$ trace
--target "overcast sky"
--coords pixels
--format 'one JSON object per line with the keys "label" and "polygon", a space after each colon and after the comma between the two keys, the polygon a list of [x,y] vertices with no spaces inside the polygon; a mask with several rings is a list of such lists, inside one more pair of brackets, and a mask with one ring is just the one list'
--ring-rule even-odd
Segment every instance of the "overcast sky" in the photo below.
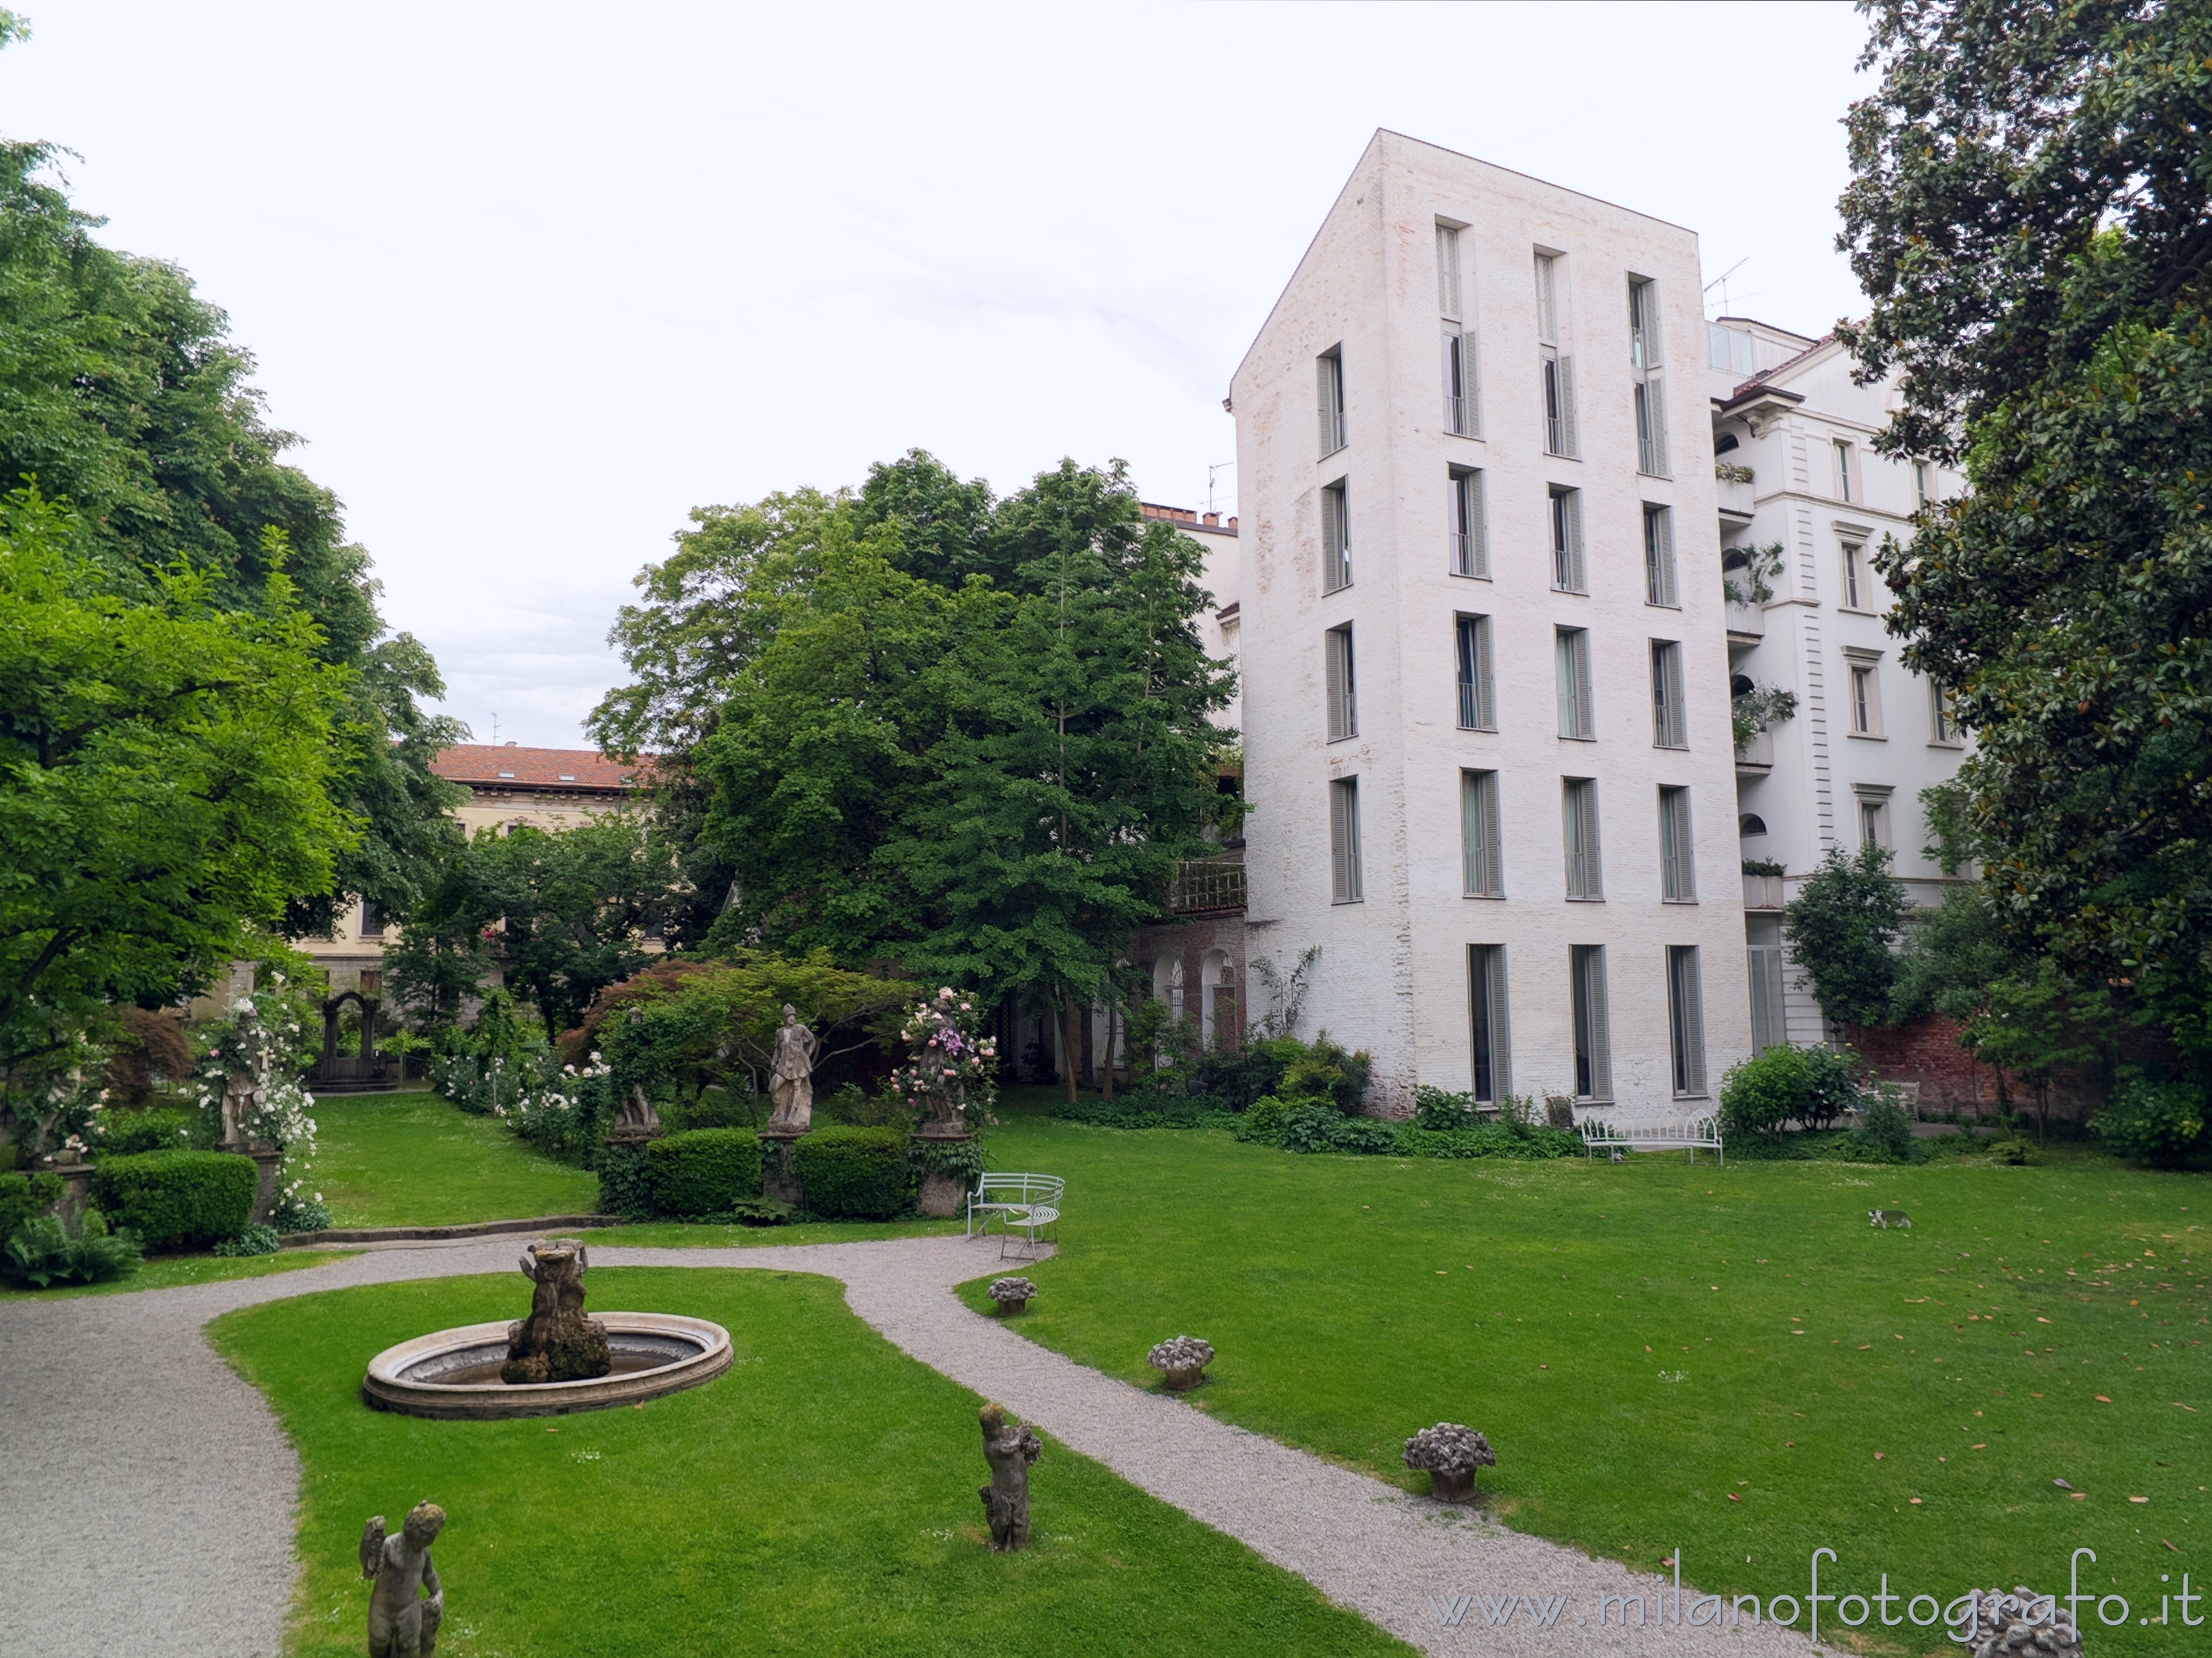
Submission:
{"label": "overcast sky", "polygon": [[[1374,128],[1386,126],[1692,227],[1734,310],[1815,334],[1860,303],[1833,240],[1863,20],[1848,4],[963,7],[175,4],[9,0],[32,19],[33,40],[0,54],[0,135],[67,145],[73,197],[117,247],[180,263],[254,354],[274,420],[313,441],[291,457],[340,496],[384,582],[386,618],[429,643],[476,736],[565,746],[622,666],[604,643],[615,608],[694,505],[858,481],[868,463],[918,445],[1005,491],[1064,456],[1127,459],[1146,498],[1204,508],[1211,465],[1234,458],[1225,382]],[[1234,509],[1234,469],[1214,481],[1214,504]]]}

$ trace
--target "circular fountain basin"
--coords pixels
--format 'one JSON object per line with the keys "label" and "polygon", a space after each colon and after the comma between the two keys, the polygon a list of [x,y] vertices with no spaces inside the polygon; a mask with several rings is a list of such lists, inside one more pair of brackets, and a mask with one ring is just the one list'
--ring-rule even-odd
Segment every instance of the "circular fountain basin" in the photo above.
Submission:
{"label": "circular fountain basin", "polygon": [[605,1376],[569,1381],[510,1385],[500,1381],[512,1321],[503,1320],[442,1330],[389,1348],[372,1359],[362,1385],[363,1400],[374,1408],[436,1419],[483,1420],[562,1414],[635,1404],[711,1381],[730,1368],[733,1356],[727,1330],[708,1320],[653,1313],[608,1312],[592,1314],[605,1329],[615,1368]]}

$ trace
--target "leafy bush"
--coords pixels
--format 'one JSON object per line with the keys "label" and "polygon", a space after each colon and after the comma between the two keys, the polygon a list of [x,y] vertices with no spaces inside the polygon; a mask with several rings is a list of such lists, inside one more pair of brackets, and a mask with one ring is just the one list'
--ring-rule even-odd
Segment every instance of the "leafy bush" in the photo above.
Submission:
{"label": "leafy bush", "polygon": [[1304,1154],[1336,1149],[1335,1131],[1346,1120],[1332,1104],[1307,1100],[1290,1104],[1284,1115],[1282,1145],[1287,1150]]}
{"label": "leafy bush", "polygon": [[1584,1147],[1578,1133],[1522,1124],[1497,1123],[1445,1131],[1427,1130],[1401,1125],[1395,1149],[1399,1155],[1430,1158],[1462,1159],[1489,1157],[1528,1161],[1547,1161],[1581,1153]]}
{"label": "leafy bush", "polygon": [[1902,1163],[1919,1161],[1908,1116],[1889,1092],[1878,1094],[1864,1106],[1862,1125],[1848,1136],[1850,1152],[1856,1160]]}
{"label": "leafy bush", "polygon": [[830,1218],[889,1219],[910,1206],[913,1187],[907,1151],[907,1135],[901,1129],[833,1126],[817,1130],[797,1141],[793,1150],[795,1170],[804,1191],[805,1207],[812,1213]]}
{"label": "leafy bush", "polygon": [[1370,1117],[1340,1118],[1332,1137],[1333,1149],[1355,1155],[1388,1155],[1397,1151],[1401,1125]]}
{"label": "leafy bush", "polygon": [[1222,1110],[1245,1112],[1261,1099],[1276,1094],[1287,1065],[1304,1052],[1304,1045],[1291,1038],[1255,1039],[1241,1048],[1215,1051],[1201,1056],[1190,1069],[1188,1087],[1192,1094],[1204,1094],[1220,1101]]}
{"label": "leafy bush", "polygon": [[112,1234],[98,1210],[85,1210],[76,1234],[73,1236],[58,1216],[44,1215],[24,1224],[7,1243],[0,1257],[9,1277],[40,1289],[75,1283],[93,1283],[110,1281],[136,1271],[143,1259],[139,1242],[128,1233]]}
{"label": "leafy bush", "polygon": [[2149,1082],[2137,1078],[2124,1086],[2116,1099],[2096,1115],[2090,1127],[2117,1153],[2165,1168],[2181,1168],[2208,1139],[2208,1110],[2203,1089],[2181,1082]]}
{"label": "leafy bush", "polygon": [[4,1243],[28,1222],[48,1214],[63,1200],[65,1185],[58,1175],[45,1173],[0,1173],[0,1246]]}
{"label": "leafy bush", "polygon": [[1241,1120],[1237,1114],[1213,1108],[1213,1100],[1188,1098],[1165,1098],[1146,1094],[1110,1102],[1091,1100],[1055,1101],[1047,1112],[1051,1118],[1091,1125],[1130,1130],[1164,1128],[1230,1128]]}
{"label": "leafy bush", "polygon": [[1804,972],[1817,1001],[1829,1017],[1869,1026],[1886,1024],[1891,1018],[1893,991],[1899,974],[1899,959],[1893,948],[1901,935],[1908,902],[1903,883],[1889,872],[1890,852],[1870,842],[1854,853],[1832,846],[1785,909],[1784,926],[1791,960]]}
{"label": "leafy bush", "polygon": [[1372,1071],[1371,1057],[1364,1051],[1352,1053],[1334,1042],[1323,1029],[1286,1065],[1277,1092],[1283,1097],[1326,1097],[1343,1117],[1359,1114]]}
{"label": "leafy bush", "polygon": [[1257,1100],[1237,1120],[1232,1132],[1239,1141],[1274,1146],[1282,1146],[1288,1107],[1279,1098],[1270,1095]]}
{"label": "leafy bush", "polygon": [[103,1113],[96,1124],[98,1153],[106,1156],[136,1155],[152,1151],[192,1149],[191,1132],[199,1113],[179,1109],[152,1110]]}
{"label": "leafy bush", "polygon": [[599,1186],[599,1211],[635,1221],[651,1217],[654,1208],[653,1173],[644,1144],[603,1145],[597,1151],[594,1165]]}
{"label": "leafy bush", "polygon": [[915,1137],[909,1139],[908,1146],[908,1162],[917,1187],[924,1176],[933,1174],[953,1180],[969,1191],[986,1169],[986,1160],[979,1139],[950,1139]]}
{"label": "leafy bush", "polygon": [[655,1107],[665,1129],[672,1133],[712,1128],[756,1129],[768,1112],[759,1098],[718,1084],[703,1087],[694,1099],[671,1100]]}
{"label": "leafy bush", "polygon": [[280,1250],[282,1241],[279,1233],[274,1227],[262,1224],[249,1224],[236,1237],[216,1243],[211,1252],[214,1255],[229,1258],[259,1256],[275,1253]]}
{"label": "leafy bush", "polygon": [[1426,1084],[1416,1087],[1414,1123],[1425,1131],[1456,1130],[1470,1127],[1477,1122],[1472,1093],[1451,1093]]}
{"label": "leafy bush", "polygon": [[758,1199],[762,1190],[762,1149],[758,1136],[748,1129],[708,1128],[674,1134],[646,1143],[652,1207],[656,1213],[687,1219],[731,1212],[738,1203]]}
{"label": "leafy bush", "polygon": [[253,1159],[242,1155],[176,1149],[101,1160],[94,1172],[92,1186],[94,1203],[122,1228],[137,1234],[145,1249],[160,1253],[202,1247],[239,1234],[249,1222],[259,1176]]}
{"label": "leafy bush", "polygon": [[1985,1149],[1999,1164],[2017,1167],[2039,1165],[2043,1160],[2041,1150],[2033,1141],[2022,1138],[2004,1138],[1990,1142]]}
{"label": "leafy bush", "polygon": [[295,1192],[288,1192],[279,1196],[272,1209],[269,1221],[270,1227],[280,1234],[318,1232],[329,1228],[333,1222],[331,1211],[317,1194],[312,1198],[304,1197]]}
{"label": "leafy bush", "polygon": [[1785,1124],[1794,1119],[1808,1125],[1825,1125],[1856,1103],[1857,1091],[1852,1077],[1853,1057],[1846,1051],[1823,1047],[1801,1047],[1784,1044],[1770,1049],[1731,1068],[1723,1078],[1721,1092],[1721,1122],[1724,1137],[1759,1136],[1771,1139],[1779,1136]]}

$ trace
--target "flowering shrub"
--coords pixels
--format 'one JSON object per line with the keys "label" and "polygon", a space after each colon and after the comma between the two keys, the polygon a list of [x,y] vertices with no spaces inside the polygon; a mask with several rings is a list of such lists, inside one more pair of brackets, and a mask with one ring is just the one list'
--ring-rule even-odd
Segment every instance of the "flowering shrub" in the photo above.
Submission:
{"label": "flowering shrub", "polygon": [[559,1065],[550,1051],[541,1047],[486,1058],[466,1053],[439,1055],[430,1062],[433,1089],[468,1113],[498,1117],[526,1141],[552,1155],[574,1157],[595,1148],[612,1113],[611,1070],[596,1052],[584,1066]]}
{"label": "flowering shrub", "polygon": [[296,1079],[304,1057],[301,1025],[283,997],[283,975],[272,976],[274,1022],[254,996],[238,997],[230,1005],[228,1020],[208,1033],[208,1049],[198,1069],[198,1101],[203,1112],[219,1120],[226,1095],[232,1100],[237,1131],[247,1139],[274,1143],[286,1155],[277,1203],[320,1202],[320,1192],[302,1199],[316,1144],[317,1125],[310,1114],[314,1099]]}
{"label": "flowering shrub", "polygon": [[893,1072],[889,1087],[896,1098],[921,1112],[923,1129],[974,1126],[992,1120],[989,1108],[995,1100],[996,1041],[980,1033],[981,1021],[971,997],[959,996],[945,986],[934,997],[915,1005],[900,1033],[910,1052],[908,1063]]}

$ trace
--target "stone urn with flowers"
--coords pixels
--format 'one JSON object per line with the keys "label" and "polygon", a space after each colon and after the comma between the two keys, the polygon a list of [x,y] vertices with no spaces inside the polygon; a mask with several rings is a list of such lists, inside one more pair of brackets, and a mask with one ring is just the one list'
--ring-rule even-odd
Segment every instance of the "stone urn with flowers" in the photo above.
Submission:
{"label": "stone urn with flowers", "polygon": [[974,997],[945,987],[911,1009],[901,1033],[908,1057],[890,1078],[893,1093],[918,1114],[913,1154],[921,1178],[916,1208],[923,1215],[945,1218],[959,1213],[964,1197],[982,1169],[976,1129],[991,1119],[989,1107],[995,1099],[996,1040],[985,1034]]}

